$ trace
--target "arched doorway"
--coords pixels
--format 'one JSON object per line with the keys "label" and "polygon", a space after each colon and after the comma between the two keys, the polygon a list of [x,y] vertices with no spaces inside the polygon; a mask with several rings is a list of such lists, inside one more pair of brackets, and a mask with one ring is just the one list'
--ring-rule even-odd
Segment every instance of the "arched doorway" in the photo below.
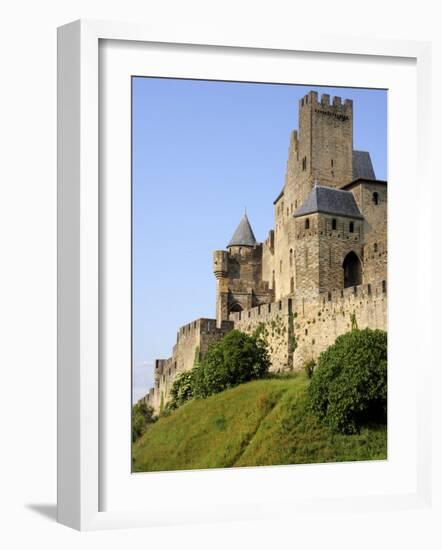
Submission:
{"label": "arched doorway", "polygon": [[355,286],[362,284],[362,265],[360,260],[358,256],[352,251],[345,256],[343,264],[344,276],[344,288]]}

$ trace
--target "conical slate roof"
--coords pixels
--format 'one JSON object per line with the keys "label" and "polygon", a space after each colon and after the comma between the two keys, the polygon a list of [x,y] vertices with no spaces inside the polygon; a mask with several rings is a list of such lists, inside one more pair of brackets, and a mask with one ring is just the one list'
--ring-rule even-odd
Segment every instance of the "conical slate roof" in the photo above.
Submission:
{"label": "conical slate roof", "polygon": [[317,212],[340,216],[363,219],[362,215],[351,192],[333,188],[316,185],[309,194],[304,202],[294,213],[294,217],[298,217]]}
{"label": "conical slate roof", "polygon": [[246,214],[244,214],[236,230],[235,231],[231,240],[227,246],[228,248],[232,246],[253,246],[257,243],[252,229]]}

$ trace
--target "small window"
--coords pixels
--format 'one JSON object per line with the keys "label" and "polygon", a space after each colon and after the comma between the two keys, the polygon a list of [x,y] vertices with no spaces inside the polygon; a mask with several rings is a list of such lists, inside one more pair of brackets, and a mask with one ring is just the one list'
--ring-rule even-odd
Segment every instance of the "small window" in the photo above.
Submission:
{"label": "small window", "polygon": [[302,171],[306,171],[307,167],[307,157],[303,157],[302,162]]}
{"label": "small window", "polygon": [[376,253],[378,250],[378,244],[376,243],[374,243],[374,252]]}
{"label": "small window", "polygon": [[332,169],[334,165],[334,161],[332,158],[331,160],[331,165]]}
{"label": "small window", "polygon": [[293,249],[290,249],[289,259],[289,263],[290,267],[292,267],[293,261]]}
{"label": "small window", "polygon": [[294,277],[291,277],[290,282],[290,291],[292,295],[294,292]]}
{"label": "small window", "polygon": [[374,205],[378,205],[379,203],[379,196],[378,192],[374,192],[372,196],[372,200]]}
{"label": "small window", "polygon": [[305,223],[305,228],[307,231],[310,227],[309,218],[306,218]]}
{"label": "small window", "polygon": [[354,233],[354,222],[350,222],[349,227],[349,231],[350,233]]}
{"label": "small window", "polygon": [[387,288],[386,287],[386,282],[384,279],[382,282],[382,292],[385,293],[386,293]]}
{"label": "small window", "polygon": [[332,230],[336,230],[337,228],[337,221],[336,219],[332,219]]}

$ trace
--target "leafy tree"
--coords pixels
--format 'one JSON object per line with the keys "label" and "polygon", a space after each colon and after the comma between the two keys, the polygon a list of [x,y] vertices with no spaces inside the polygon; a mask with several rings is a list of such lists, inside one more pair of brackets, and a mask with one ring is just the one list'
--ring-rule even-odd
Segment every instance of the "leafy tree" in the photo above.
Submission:
{"label": "leafy tree", "polygon": [[387,332],[368,329],[354,330],[338,337],[333,345],[320,355],[317,366],[308,389],[309,406],[316,416],[336,432],[350,434],[359,432],[362,425],[373,423],[386,423],[387,413]]}
{"label": "leafy tree", "polygon": [[143,402],[134,404],[132,411],[132,442],[136,441],[146,430],[149,424],[153,423],[156,419],[153,414],[154,413],[153,408],[147,405]]}
{"label": "leafy tree", "polygon": [[270,362],[265,343],[259,335],[248,335],[237,330],[233,330],[218,342],[210,345],[200,366],[194,367],[192,379],[193,395],[197,397],[206,397],[245,382],[264,377],[267,375],[270,366]]}

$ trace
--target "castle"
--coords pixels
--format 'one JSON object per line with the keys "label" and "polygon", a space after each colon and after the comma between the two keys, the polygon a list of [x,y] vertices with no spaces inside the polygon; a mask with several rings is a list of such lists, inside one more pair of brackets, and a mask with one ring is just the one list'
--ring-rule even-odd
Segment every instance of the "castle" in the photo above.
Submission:
{"label": "castle", "polygon": [[251,334],[259,327],[267,341],[273,371],[300,370],[308,360],[315,359],[340,335],[350,330],[352,326],[387,329],[387,181],[376,180],[369,153],[353,150],[353,104],[351,100],[321,95],[311,91],[299,101],[299,129],[291,134],[284,186],[274,202],[274,226],[265,242],[257,242],[245,213],[225,250],[214,251],[213,270],[217,281],[216,300],[216,319],[199,319],[180,328],[171,358],[155,360],[155,385],[142,400],[159,412],[167,402],[174,378],[178,373],[191,369],[204,355],[208,347],[234,328]]}

